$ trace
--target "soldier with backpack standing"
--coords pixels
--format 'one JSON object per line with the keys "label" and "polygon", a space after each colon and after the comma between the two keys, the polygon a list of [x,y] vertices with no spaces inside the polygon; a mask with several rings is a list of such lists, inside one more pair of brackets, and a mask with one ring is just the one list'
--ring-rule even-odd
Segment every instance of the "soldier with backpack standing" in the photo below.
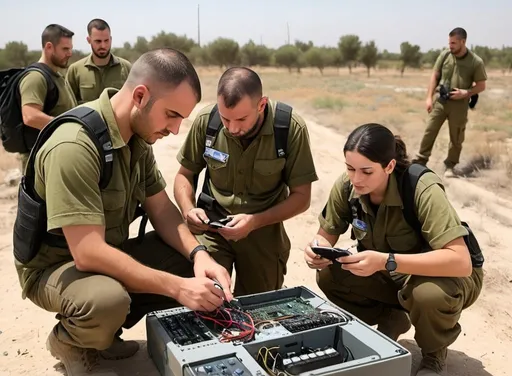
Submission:
{"label": "soldier with backpack standing", "polygon": [[[448,200],[439,177],[422,165],[408,163],[405,144],[381,124],[365,124],[355,129],[349,136],[344,148],[347,171],[335,182],[326,205],[319,216],[320,227],[313,241],[305,248],[305,260],[310,267],[317,270],[317,284],[331,301],[371,325],[378,325],[378,330],[395,340],[414,324],[416,342],[422,351],[423,359],[417,376],[439,376],[444,367],[448,348],[457,338],[461,332],[459,321],[462,311],[473,304],[481,292],[483,280],[483,256],[469,226],[460,220],[457,213]],[[352,226],[352,239],[357,241],[357,253],[330,261],[315,254],[311,247],[317,245],[331,247]]]}
{"label": "soldier with backpack standing", "polygon": [[[243,67],[233,67],[224,72],[219,81],[217,92],[217,105],[204,108],[197,116],[177,157],[181,165],[174,182],[174,196],[189,227],[209,249],[213,258],[229,271],[236,270],[235,296],[278,289],[282,287],[290,250],[290,242],[282,222],[307,210],[310,204],[311,186],[317,178],[305,122],[291,107],[263,96],[261,79],[254,71]],[[205,168],[205,181],[197,205],[195,200],[197,177]]]}
{"label": "soldier with backpack standing", "polygon": [[19,69],[1,94],[0,105],[1,122],[0,129],[3,145],[7,152],[19,152],[24,172],[29,153],[41,129],[54,117],[76,106],[77,103],[73,94],[59,70],[67,67],[73,49],[72,38],[74,33],[68,29],[58,24],[51,24],[46,27],[42,34],[42,54],[40,60],[25,69]]}

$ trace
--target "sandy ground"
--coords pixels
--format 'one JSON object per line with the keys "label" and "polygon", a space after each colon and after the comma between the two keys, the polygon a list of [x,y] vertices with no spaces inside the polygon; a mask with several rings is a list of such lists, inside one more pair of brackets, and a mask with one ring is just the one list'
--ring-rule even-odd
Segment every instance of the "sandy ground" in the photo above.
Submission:
{"label": "sandy ground", "polygon": [[[508,248],[512,235],[509,226],[512,222],[512,203],[488,192],[466,181],[459,179],[448,182],[448,192],[462,218],[472,225],[484,250],[487,261],[485,265],[486,277],[484,291],[475,305],[463,312],[461,323],[463,331],[456,343],[450,349],[448,359],[449,376],[495,376],[511,374],[507,369],[508,352],[512,346],[512,293],[512,255]],[[45,349],[46,336],[55,323],[54,314],[43,311],[27,300],[22,300],[13,261],[11,242],[11,229],[16,202],[16,189],[2,187],[0,194],[0,375],[60,375],[64,373],[58,363]],[[309,120],[309,129],[314,156],[320,181],[314,183],[311,207],[307,212],[287,222],[286,227],[292,242],[292,250],[289,262],[289,271],[285,282],[287,286],[304,285],[319,293],[315,280],[315,272],[309,269],[303,261],[302,249],[317,230],[317,216],[324,204],[332,184],[343,170],[342,147],[345,136]],[[159,376],[146,351],[145,320],[124,334],[124,338],[139,340],[142,348],[133,358],[109,363],[120,375],[138,375]],[[188,130],[188,123],[184,122],[179,136],[171,136],[155,145],[155,153],[161,169],[168,182],[168,192],[172,197],[172,181],[178,165],[175,156]],[[414,329],[401,337],[400,342],[413,352],[415,365],[419,360],[419,353],[414,341]],[[134,223],[132,231],[136,231],[138,225]]]}

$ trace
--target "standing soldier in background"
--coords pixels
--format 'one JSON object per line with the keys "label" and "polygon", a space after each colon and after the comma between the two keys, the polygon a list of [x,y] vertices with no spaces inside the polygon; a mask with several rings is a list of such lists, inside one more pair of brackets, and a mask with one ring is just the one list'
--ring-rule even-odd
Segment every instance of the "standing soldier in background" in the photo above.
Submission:
{"label": "standing soldier in background", "polygon": [[[41,129],[55,117],[71,109],[77,105],[76,101],[71,91],[59,69],[65,69],[72,54],[73,45],[72,40],[74,33],[61,25],[49,24],[42,33],[42,55],[39,61],[42,72],[30,70],[21,78],[19,86],[21,113],[24,125],[32,129],[23,129],[23,135],[26,140],[27,146],[31,147]],[[22,165],[22,172],[24,171],[28,160],[29,153],[20,153]],[[50,76],[53,84],[48,81],[46,75]],[[48,102],[52,102],[50,106]]]}
{"label": "standing soldier in background", "polygon": [[[444,162],[446,170],[444,176],[453,177],[458,174],[454,168],[459,162],[463,144],[468,116],[469,101],[472,96],[485,90],[485,82],[487,77],[483,61],[480,57],[466,47],[467,32],[462,28],[455,28],[449,34],[449,49],[442,52],[436,61],[427,92],[426,107],[429,114],[427,125],[417,156],[413,163],[418,163],[426,165],[432,152],[435,141],[443,123],[448,119],[450,142],[447,157]],[[433,103],[433,96],[436,87],[439,94],[437,99]]]}
{"label": "standing soldier in background", "polygon": [[90,55],[70,65],[66,78],[79,104],[97,99],[106,87],[110,87],[120,89],[125,81],[131,68],[131,63],[124,59],[116,56],[111,53],[111,44],[112,40],[110,27],[104,20],[98,19],[94,19],[87,25],[88,35],[87,40],[90,45],[92,51]]}

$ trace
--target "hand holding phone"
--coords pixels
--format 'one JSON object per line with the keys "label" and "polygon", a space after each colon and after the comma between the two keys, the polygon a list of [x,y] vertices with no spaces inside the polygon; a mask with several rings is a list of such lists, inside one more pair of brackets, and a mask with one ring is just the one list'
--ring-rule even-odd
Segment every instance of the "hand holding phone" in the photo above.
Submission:
{"label": "hand holding phone", "polygon": [[223,218],[216,221],[209,222],[208,225],[213,228],[219,229],[220,228],[226,227],[226,224],[230,222],[232,219],[232,217],[225,217],[227,218]]}
{"label": "hand holding phone", "polygon": [[352,253],[345,249],[331,247],[317,246],[311,246],[311,248],[315,254],[319,255],[323,258],[330,260],[334,262],[337,258],[352,255],[350,254]]}

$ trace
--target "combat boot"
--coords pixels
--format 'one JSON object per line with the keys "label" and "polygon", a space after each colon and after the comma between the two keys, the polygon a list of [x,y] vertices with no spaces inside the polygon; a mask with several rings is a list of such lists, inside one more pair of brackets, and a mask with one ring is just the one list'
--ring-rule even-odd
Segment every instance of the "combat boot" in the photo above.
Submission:
{"label": "combat boot", "polygon": [[120,336],[116,336],[111,346],[104,350],[100,351],[101,357],[108,360],[116,360],[125,359],[133,356],[139,350],[139,346],[138,342],[132,340],[124,341]]}
{"label": "combat boot", "polygon": [[384,334],[394,341],[397,341],[398,337],[402,334],[407,332],[411,327],[411,323],[408,316],[406,312],[401,310],[396,309],[392,309],[390,314],[383,320],[378,324],[377,330]]}
{"label": "combat boot", "polygon": [[443,349],[433,353],[423,354],[423,358],[416,376],[442,376],[446,366],[447,348]]}
{"label": "combat boot", "polygon": [[46,346],[53,357],[58,358],[64,366],[67,376],[88,376],[92,375],[101,376],[119,376],[113,370],[99,370],[99,352],[94,349],[80,348],[66,344],[58,340],[53,329],[47,339]]}

